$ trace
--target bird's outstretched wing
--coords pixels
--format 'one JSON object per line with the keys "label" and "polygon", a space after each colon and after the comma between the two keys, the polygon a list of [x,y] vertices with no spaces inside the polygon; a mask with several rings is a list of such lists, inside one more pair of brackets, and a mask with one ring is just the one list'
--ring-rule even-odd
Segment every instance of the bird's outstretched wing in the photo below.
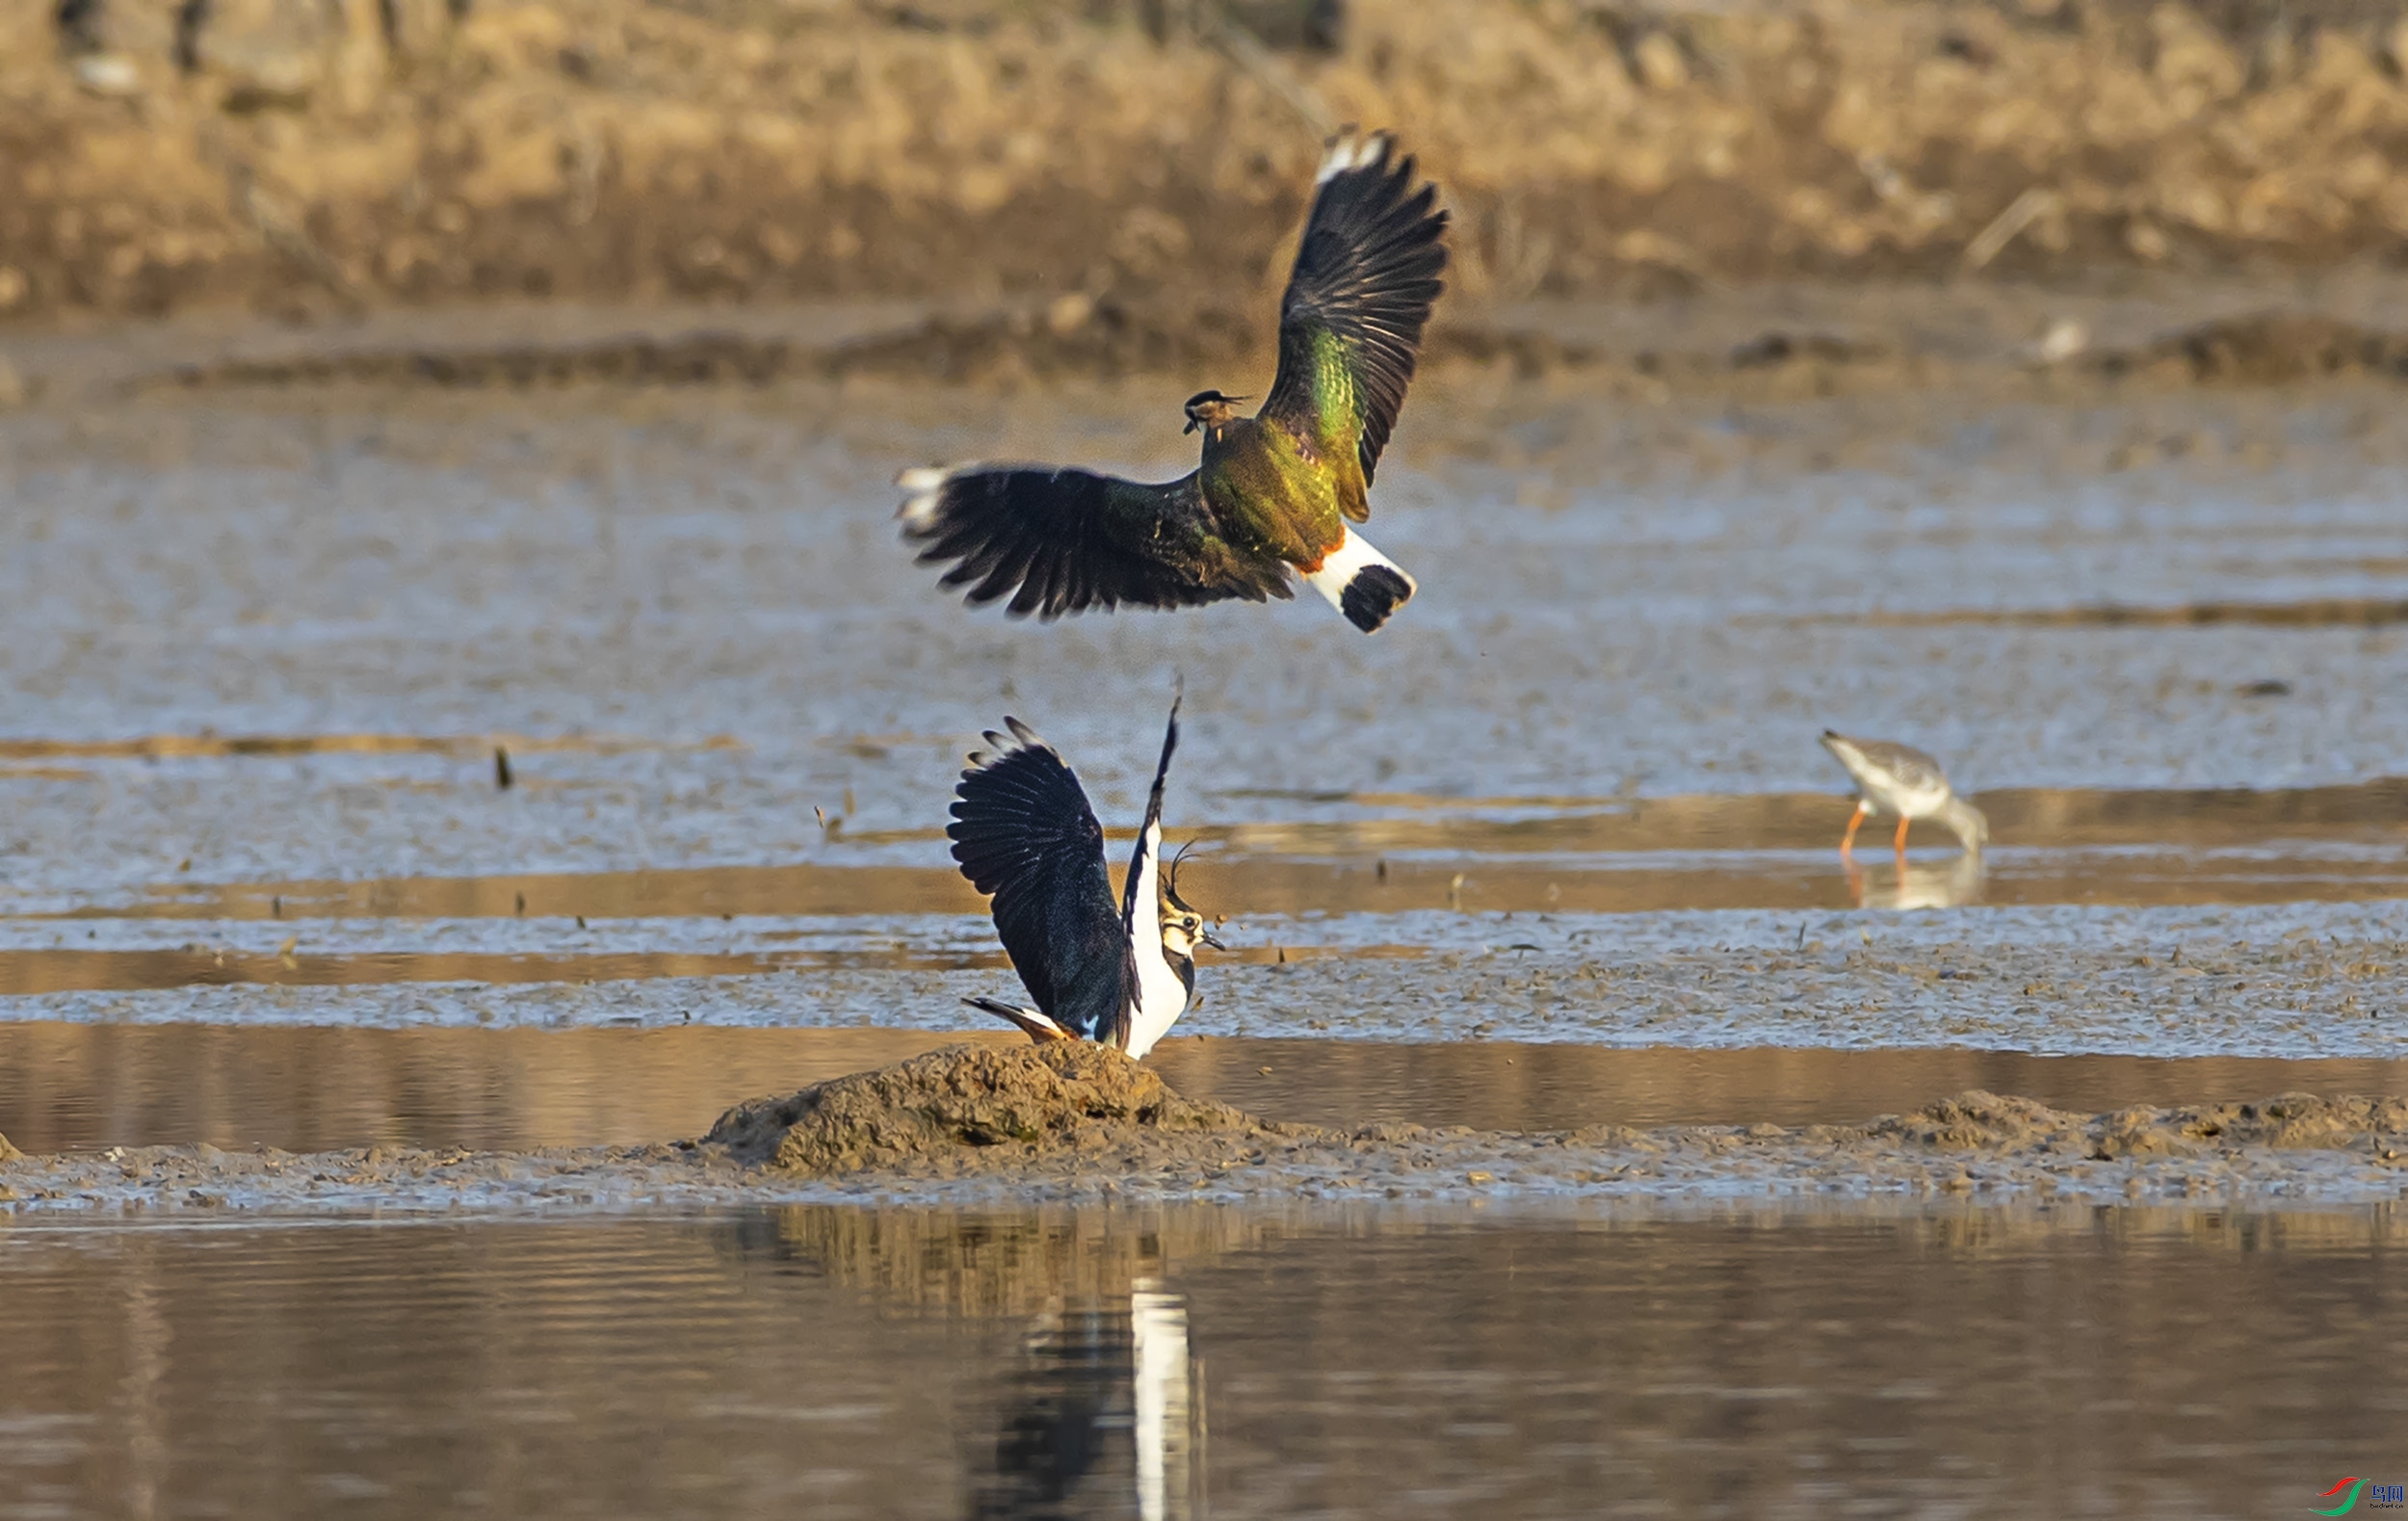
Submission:
{"label": "bird's outstretched wing", "polygon": [[911,493],[899,512],[906,539],[922,544],[920,564],[956,563],[939,581],[945,588],[968,587],[967,601],[981,605],[1009,596],[1008,613],[1044,617],[1123,605],[1171,609],[1234,598],[1257,601],[1292,595],[1284,565],[1241,557],[1224,541],[1193,474],[1168,484],[1147,485],[1073,468],[975,465],[903,472],[897,484]]}
{"label": "bird's outstretched wing", "polygon": [[1006,951],[1039,1010],[1064,1029],[1085,1036],[1120,1016],[1137,987],[1137,974],[1121,914],[1114,903],[1103,853],[1103,834],[1077,777],[1053,749],[1017,720],[1006,719],[1008,734],[987,733],[994,754],[974,754],[958,783],[948,834],[962,873],[980,892],[991,895],[993,919]]}
{"label": "bird's outstretched wing", "polygon": [[1315,198],[1281,308],[1278,372],[1263,410],[1312,440],[1357,450],[1365,485],[1370,484],[1413,378],[1424,328],[1440,293],[1447,254],[1441,239],[1449,216],[1434,209],[1435,186],[1413,190],[1414,159],[1393,160],[1393,140],[1383,132],[1360,137],[1348,132],[1335,139],[1320,172]]}
{"label": "bird's outstretched wing", "polygon": [[1159,872],[1161,824],[1167,774],[1179,738],[1178,715],[1182,697],[1175,696],[1170,710],[1157,770],[1128,872],[1124,876],[1123,913],[1127,933],[1133,944],[1141,944],[1149,929],[1159,949],[1159,887],[1149,896],[1146,889]]}

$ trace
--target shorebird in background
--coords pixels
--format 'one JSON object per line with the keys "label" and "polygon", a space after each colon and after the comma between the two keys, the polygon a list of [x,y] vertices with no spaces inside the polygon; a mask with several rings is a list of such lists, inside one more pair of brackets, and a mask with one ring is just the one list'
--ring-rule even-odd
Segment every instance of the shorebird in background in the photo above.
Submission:
{"label": "shorebird in background", "polygon": [[1857,805],[1842,840],[1842,856],[1852,856],[1852,841],[1865,818],[1886,812],[1899,819],[1894,843],[1897,853],[1903,857],[1911,821],[1933,819],[1955,833],[1968,853],[1978,853],[1988,842],[1988,825],[1981,812],[1956,796],[1938,761],[1924,751],[1898,743],[1851,739],[1826,729],[1820,741],[1857,782]]}
{"label": "shorebird in background", "polygon": [[1415,591],[1416,582],[1349,528],[1369,519],[1368,490],[1405,397],[1447,258],[1433,185],[1414,186],[1414,160],[1395,158],[1389,135],[1348,132],[1335,139],[1321,168],[1311,211],[1281,307],[1276,378],[1258,415],[1240,417],[1235,404],[1248,399],[1206,389],[1186,402],[1187,432],[1203,432],[1201,467],[1170,484],[1148,485],[1066,467],[982,464],[903,471],[897,484],[911,493],[898,514],[923,564],[955,563],[939,581],[980,605],[1009,597],[1008,613],[1045,617],[1123,605],[1162,608],[1291,596],[1293,568],[1363,632],[1374,632]]}
{"label": "shorebird in background", "polygon": [[1182,1014],[1192,993],[1196,942],[1222,947],[1175,890],[1176,860],[1165,873],[1160,859],[1164,792],[1179,731],[1174,699],[1145,816],[1119,906],[1112,904],[1102,831],[1080,783],[1056,751],[1017,720],[1007,718],[1008,734],[985,733],[993,753],[973,753],[958,784],[948,833],[960,871],[980,892],[991,895],[993,919],[1006,951],[1036,1007],[1030,1009],[982,997],[964,1002],[1010,1021],[1039,1040],[1091,1038],[1141,1059]]}

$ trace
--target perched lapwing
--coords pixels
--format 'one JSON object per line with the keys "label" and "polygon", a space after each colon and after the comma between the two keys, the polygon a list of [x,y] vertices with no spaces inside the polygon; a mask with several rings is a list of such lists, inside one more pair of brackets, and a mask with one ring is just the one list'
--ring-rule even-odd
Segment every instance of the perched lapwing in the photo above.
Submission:
{"label": "perched lapwing", "polygon": [[1843,856],[1851,856],[1854,836],[1865,818],[1886,812],[1899,819],[1894,843],[1897,853],[1903,857],[1911,821],[1931,818],[1955,833],[1968,853],[1978,853],[1988,842],[1988,823],[1979,810],[1956,796],[1940,764],[1927,753],[1898,743],[1851,739],[1825,729],[1820,742],[1847,771],[1858,785],[1857,805],[1840,846]]}
{"label": "perched lapwing", "polygon": [[1193,947],[1198,941],[1220,948],[1200,916],[1175,893],[1176,860],[1165,873],[1160,858],[1164,791],[1179,730],[1174,701],[1143,824],[1118,907],[1112,902],[1100,827],[1079,781],[1054,749],[1017,720],[1007,718],[1008,734],[986,733],[992,753],[973,753],[957,786],[949,836],[961,872],[980,892],[991,895],[993,919],[1006,951],[1036,1007],[1031,1010],[982,997],[964,1002],[1014,1023],[1038,1040],[1091,1038],[1141,1059],[1183,1013],[1193,988]]}
{"label": "perched lapwing", "polygon": [[906,470],[896,483],[911,493],[898,514],[923,564],[954,564],[939,581],[980,605],[1009,597],[1008,613],[1045,617],[1123,605],[1169,609],[1236,598],[1256,601],[1292,596],[1292,567],[1362,631],[1374,632],[1415,591],[1416,582],[1348,527],[1369,519],[1368,491],[1414,375],[1423,330],[1443,286],[1445,212],[1434,209],[1435,186],[1414,186],[1414,160],[1396,157],[1389,135],[1347,132],[1335,139],[1319,173],[1314,200],[1281,309],[1276,378],[1258,415],[1240,417],[1237,397],[1206,389],[1186,402],[1187,432],[1203,433],[1200,469],[1165,485],[1143,484],[1067,467],[994,464]]}

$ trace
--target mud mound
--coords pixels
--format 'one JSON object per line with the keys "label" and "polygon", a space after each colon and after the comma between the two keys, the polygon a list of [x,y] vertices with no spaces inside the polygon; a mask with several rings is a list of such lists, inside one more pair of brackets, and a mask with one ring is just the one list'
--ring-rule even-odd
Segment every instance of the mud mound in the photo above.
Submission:
{"label": "mud mound", "polygon": [[0,1134],[0,1164],[18,1160],[22,1155],[8,1140],[5,1134]]}
{"label": "mud mound", "polygon": [[2408,1140],[2408,1100],[2395,1097],[2326,1097],[2290,1092],[2256,1102],[2164,1110],[2136,1109],[2102,1116],[2099,1155],[2110,1156],[2193,1149],[2260,1146],[2292,1149],[2352,1149],[2369,1145],[2388,1150]]}
{"label": "mud mound", "polygon": [[1274,1129],[1226,1105],[1195,1103],[1171,1090],[1155,1072],[1110,1049],[1085,1041],[1013,1047],[955,1046],[894,1065],[824,1082],[786,1096],[750,1101],[724,1114],[705,1139],[740,1160],[786,1170],[824,1174],[933,1161],[967,1151],[1027,1156],[1086,1150],[1158,1135],[1268,1135]]}
{"label": "mud mound", "polygon": [[1865,1128],[1865,1140],[1915,1148],[2009,1154],[2069,1155],[2101,1161],[2223,1152],[2244,1147],[2370,1152],[2389,1161],[2408,1145],[2408,1098],[2290,1094],[2245,1103],[2172,1108],[2138,1107],[2089,1116],[2057,1112],[2030,1099],[1969,1089],[1909,1115],[1883,1117]]}
{"label": "mud mound", "polygon": [[1907,1116],[1886,1116],[1865,1127],[1866,1140],[1901,1141],[1936,1149],[1964,1150],[2021,1150],[2080,1134],[2085,1117],[2051,1109],[2035,1100],[1975,1089],[1945,1098]]}

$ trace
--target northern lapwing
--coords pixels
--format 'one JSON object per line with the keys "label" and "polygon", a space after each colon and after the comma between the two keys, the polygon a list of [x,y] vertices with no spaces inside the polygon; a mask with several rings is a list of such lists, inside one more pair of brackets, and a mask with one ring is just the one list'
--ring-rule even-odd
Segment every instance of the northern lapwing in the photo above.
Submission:
{"label": "northern lapwing", "polygon": [[985,733],[992,753],[973,752],[959,781],[947,833],[961,872],[981,893],[991,895],[992,917],[1008,955],[1036,1007],[1030,1009],[986,998],[964,999],[968,1005],[1010,1021],[1038,1040],[1087,1038],[1113,1046],[1134,1059],[1143,1058],[1184,1011],[1193,989],[1195,944],[1221,945],[1175,890],[1176,859],[1165,870],[1160,855],[1165,784],[1179,732],[1174,700],[1143,823],[1118,906],[1112,902],[1101,827],[1075,774],[1053,748],[1016,719],[1006,718],[1008,733]]}
{"label": "northern lapwing", "polygon": [[1389,135],[1348,132],[1334,139],[1319,171],[1313,204],[1281,307],[1276,376],[1258,414],[1242,418],[1236,405],[1249,398],[1205,389],[1185,403],[1186,432],[1202,432],[1200,468],[1173,482],[1153,485],[1062,466],[982,464],[903,471],[897,484],[910,493],[898,514],[923,564],[953,564],[939,581],[978,606],[1009,597],[1008,614],[1045,617],[1123,605],[1171,609],[1233,599],[1289,598],[1293,568],[1361,630],[1373,633],[1417,590],[1415,581],[1348,527],[1369,519],[1368,491],[1414,375],[1423,330],[1443,286],[1445,212],[1435,208],[1436,187],[1414,184],[1414,159],[1397,156]]}
{"label": "northern lapwing", "polygon": [[1899,819],[1895,838],[1895,852],[1903,857],[1911,822],[1921,819],[1933,819],[1955,833],[1968,853],[1979,853],[1988,841],[1988,825],[1983,813],[1957,796],[1939,763],[1925,752],[1899,743],[1850,739],[1826,728],[1820,741],[1858,783],[1857,805],[1842,840],[1842,856],[1852,856],[1853,837],[1866,818],[1886,812]]}

